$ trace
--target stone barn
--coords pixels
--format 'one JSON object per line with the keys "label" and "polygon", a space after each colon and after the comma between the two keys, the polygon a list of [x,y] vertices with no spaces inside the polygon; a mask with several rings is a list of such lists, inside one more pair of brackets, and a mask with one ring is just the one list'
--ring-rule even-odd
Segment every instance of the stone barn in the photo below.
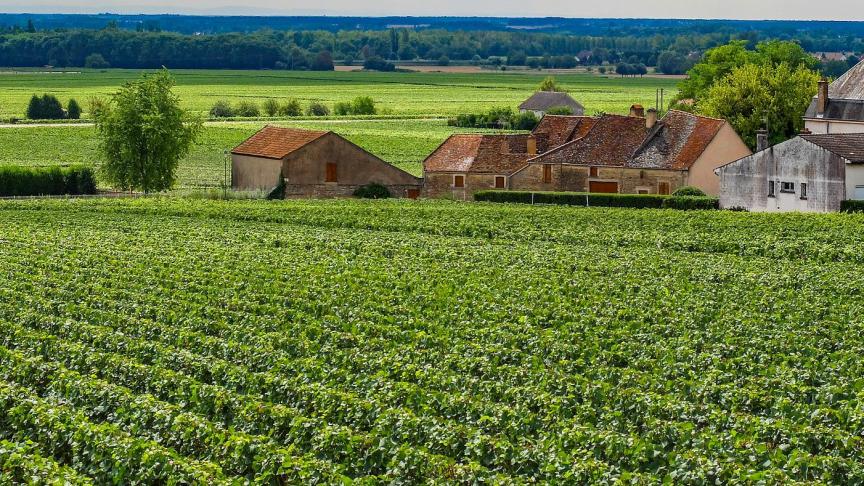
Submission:
{"label": "stone barn", "polygon": [[[756,212],[823,212],[838,211],[843,200],[864,200],[864,134],[814,134],[799,136],[718,168],[717,173],[720,177],[720,204],[722,208],[741,208]],[[759,133],[760,146],[764,146],[768,135]]]}
{"label": "stone barn", "polygon": [[554,108],[566,108],[570,110],[570,114],[576,116],[580,116],[584,115],[584,107],[569,95],[563,92],[538,91],[520,105],[519,109],[521,113],[532,112],[539,118],[543,117],[546,113]]}
{"label": "stone barn", "polygon": [[239,190],[271,190],[284,180],[285,186],[285,197],[350,197],[357,188],[375,182],[388,188],[392,196],[414,198],[419,196],[422,184],[420,179],[386,162],[333,132],[266,126],[232,150],[232,188]]}

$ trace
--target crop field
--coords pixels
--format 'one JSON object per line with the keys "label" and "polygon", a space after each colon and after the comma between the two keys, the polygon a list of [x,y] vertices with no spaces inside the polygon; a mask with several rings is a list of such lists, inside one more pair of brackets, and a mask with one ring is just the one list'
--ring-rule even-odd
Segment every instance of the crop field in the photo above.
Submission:
{"label": "crop field", "polygon": [[[455,132],[471,132],[476,130],[448,127],[443,120],[332,120],[328,121],[279,121],[271,124],[314,129],[333,130],[387,161],[415,175],[422,175],[421,163],[446,137]],[[81,164],[99,166],[100,159],[97,149],[98,143],[93,126],[24,126],[22,127],[0,128],[0,164],[45,166],[52,165]],[[224,179],[225,151],[231,149],[263,126],[262,121],[237,123],[207,124],[202,136],[188,157],[182,160],[178,172],[179,188],[220,186]]]}
{"label": "crop field", "polygon": [[[206,114],[217,100],[239,101],[251,100],[259,103],[268,98],[284,99],[297,98],[305,107],[310,101],[318,100],[330,105],[338,101],[347,101],[359,96],[371,96],[385,113],[398,116],[452,116],[460,113],[483,111],[493,107],[508,106],[515,108],[535,90],[546,74],[500,73],[418,73],[330,72],[172,70],[177,82],[176,91],[186,108]],[[128,70],[110,70],[102,71],[83,70],[70,72],[8,71],[0,74],[0,118],[23,117],[28,101],[33,94],[52,93],[64,101],[74,96],[87,109],[86,102],[90,97],[112,94],[124,83],[138,78],[142,71]],[[606,77],[589,74],[557,74],[558,84],[583,104],[588,112],[626,113],[632,103],[654,106],[656,88],[665,88],[670,97],[674,92],[676,80],[651,78],[622,79],[613,75]]]}
{"label": "crop field", "polygon": [[60,476],[69,484],[129,482],[223,484],[244,478],[263,483],[526,483],[729,484],[861,483],[864,479],[864,300],[864,217],[539,207],[416,201],[374,202],[355,201],[221,202],[169,199],[0,202],[0,473],[12,482]]}

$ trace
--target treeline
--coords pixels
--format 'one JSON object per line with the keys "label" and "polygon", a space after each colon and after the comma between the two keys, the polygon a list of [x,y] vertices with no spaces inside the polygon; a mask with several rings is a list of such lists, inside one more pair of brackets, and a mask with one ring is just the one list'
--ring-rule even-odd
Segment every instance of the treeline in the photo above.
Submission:
{"label": "treeline", "polygon": [[[586,36],[521,32],[420,30],[402,28],[379,31],[262,31],[246,34],[190,35],[143,29],[137,31],[125,30],[112,25],[100,30],[66,30],[42,31],[29,24],[25,29],[13,29],[0,33],[0,65],[28,67],[51,65],[56,67],[135,68],[250,69],[331,70],[335,60],[359,65],[371,59],[386,61],[379,67],[390,68],[395,61],[428,60],[447,63],[453,61],[536,67],[614,66],[620,63],[655,66],[670,74],[683,72],[695,63],[705,50],[727,43],[731,39],[742,39],[753,45],[760,36],[756,33],[694,33],[687,35],[621,36]],[[861,39],[849,37],[842,44],[843,50],[864,51]],[[827,48],[824,44],[807,46],[803,40],[801,46],[809,50]]]}

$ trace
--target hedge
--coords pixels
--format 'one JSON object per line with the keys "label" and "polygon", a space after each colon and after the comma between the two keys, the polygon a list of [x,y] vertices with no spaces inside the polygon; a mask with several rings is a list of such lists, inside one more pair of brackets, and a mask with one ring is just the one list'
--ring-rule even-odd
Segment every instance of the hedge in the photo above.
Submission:
{"label": "hedge", "polygon": [[864,212],[864,200],[845,200],[841,202],[841,212]]}
{"label": "hedge", "polygon": [[659,195],[633,194],[610,194],[563,192],[496,191],[481,191],[474,194],[475,201],[480,201],[505,203],[540,204],[549,204],[579,206],[590,206],[640,208],[664,208],[684,210],[709,209],[719,209],[719,199],[711,197],[673,196]]}
{"label": "hedge", "polygon": [[36,167],[0,166],[0,197],[19,196],[66,195],[96,194],[96,183],[93,168],[83,166],[53,167]]}

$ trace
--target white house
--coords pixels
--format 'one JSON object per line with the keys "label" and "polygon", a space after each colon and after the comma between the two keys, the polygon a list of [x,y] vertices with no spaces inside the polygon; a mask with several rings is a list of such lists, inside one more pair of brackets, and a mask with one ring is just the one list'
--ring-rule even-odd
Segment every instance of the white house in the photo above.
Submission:
{"label": "white house", "polygon": [[813,99],[804,116],[805,128],[814,134],[857,133],[864,133],[864,60],[829,85],[827,81],[820,81],[817,96]]}

